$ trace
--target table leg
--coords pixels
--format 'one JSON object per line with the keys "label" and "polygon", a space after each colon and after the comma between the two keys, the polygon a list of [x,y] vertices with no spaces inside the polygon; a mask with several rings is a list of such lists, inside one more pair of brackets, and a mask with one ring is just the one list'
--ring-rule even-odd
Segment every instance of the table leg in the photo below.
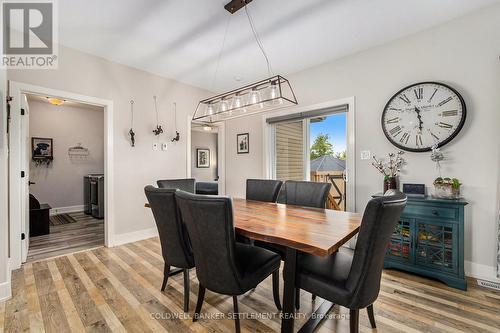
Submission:
{"label": "table leg", "polygon": [[286,252],[284,271],[284,283],[283,304],[281,333],[289,333],[293,332],[294,326],[295,304],[295,288],[296,274],[297,256],[297,252],[295,249],[287,247]]}
{"label": "table leg", "polygon": [[311,316],[307,322],[299,329],[298,333],[309,333],[314,332],[319,325],[326,317],[333,308],[334,304],[328,301],[324,301],[320,306]]}

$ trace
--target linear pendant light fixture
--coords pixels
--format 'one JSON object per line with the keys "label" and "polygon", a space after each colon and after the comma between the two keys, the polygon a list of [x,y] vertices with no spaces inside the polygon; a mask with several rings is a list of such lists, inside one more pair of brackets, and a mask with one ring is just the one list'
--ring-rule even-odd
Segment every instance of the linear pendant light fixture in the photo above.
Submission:
{"label": "linear pendant light fixture", "polygon": [[[298,104],[294,93],[289,81],[282,76],[278,75],[272,75],[271,67],[267,56],[264,50],[246,6],[251,0],[234,0],[224,6],[232,15],[239,9],[244,8],[247,14],[248,20],[256,41],[263,54],[267,63],[268,71],[270,77],[266,79],[200,101],[193,117],[193,121],[209,123],[214,123],[239,117],[268,111],[284,107]],[[221,51],[224,48],[225,36]]]}

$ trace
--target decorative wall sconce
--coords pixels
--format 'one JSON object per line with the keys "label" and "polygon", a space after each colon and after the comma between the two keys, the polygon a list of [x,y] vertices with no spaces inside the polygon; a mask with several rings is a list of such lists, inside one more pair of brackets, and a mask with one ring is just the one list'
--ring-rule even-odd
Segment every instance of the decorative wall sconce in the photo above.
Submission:
{"label": "decorative wall sconce", "polygon": [[155,136],[158,136],[163,133],[163,129],[161,125],[159,125],[159,113],[158,109],[157,96],[153,96],[154,104],[156,115],[156,128],[153,130],[153,134],[154,132]]}
{"label": "decorative wall sconce", "polygon": [[131,145],[133,147],[135,147],[135,132],[133,131],[134,123],[134,111],[133,107],[134,105],[134,101],[132,100],[130,101],[131,109],[131,126],[128,134],[129,134]]}
{"label": "decorative wall sconce", "polygon": [[176,136],[172,138],[171,142],[178,142],[180,139],[180,133],[178,132],[177,123],[177,115],[176,104],[175,102],[173,103],[174,109],[174,122],[176,134]]}

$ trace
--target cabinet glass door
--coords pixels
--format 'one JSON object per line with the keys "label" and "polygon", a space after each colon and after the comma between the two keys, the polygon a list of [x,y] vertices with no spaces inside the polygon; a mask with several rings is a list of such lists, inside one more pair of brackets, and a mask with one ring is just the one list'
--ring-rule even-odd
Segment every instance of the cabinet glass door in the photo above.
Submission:
{"label": "cabinet glass door", "polygon": [[396,227],[391,237],[387,250],[386,254],[386,258],[390,258],[391,260],[395,260],[409,263],[413,262],[412,257],[412,246],[413,220],[409,219],[401,218]]}
{"label": "cabinet glass door", "polygon": [[457,269],[457,261],[456,254],[453,249],[457,247],[452,243],[457,239],[456,230],[453,224],[434,222],[427,222],[418,220],[416,224],[417,239],[416,240],[416,263],[446,271],[455,272]]}

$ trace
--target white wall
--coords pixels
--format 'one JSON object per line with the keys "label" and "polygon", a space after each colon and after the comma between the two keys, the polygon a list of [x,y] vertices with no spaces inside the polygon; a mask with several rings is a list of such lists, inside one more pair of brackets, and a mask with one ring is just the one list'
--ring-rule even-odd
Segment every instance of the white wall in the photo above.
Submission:
{"label": "white wall", "polygon": [[[496,220],[499,198],[497,187],[499,181],[500,141],[500,6],[497,5],[443,25],[361,53],[294,74],[289,77],[301,106],[354,96],[356,101],[356,206],[358,211],[362,211],[373,193],[380,192],[382,188],[382,178],[371,165],[371,161],[359,160],[360,150],[368,150],[380,156],[396,149],[384,136],[380,123],[381,114],[387,100],[402,87],[421,81],[438,81],[446,83],[458,89],[465,99],[468,109],[467,123],[461,133],[443,149],[448,160],[442,163],[443,174],[458,177],[463,183],[463,194],[470,203],[466,208],[465,250],[466,270],[477,276],[494,277],[496,262]],[[227,192],[231,195],[241,196],[244,192],[244,179],[251,177],[262,177],[262,116],[254,116],[250,118],[240,118],[227,123]],[[437,175],[429,153],[406,153],[408,163],[400,182],[422,182],[430,186]],[[235,137],[238,132],[250,132],[251,147],[249,155],[236,156]],[[325,43],[335,43],[325,35]]]}
{"label": "white wall", "polygon": [[[38,166],[32,161],[30,168],[30,180],[36,184],[30,186],[30,192],[42,203],[48,203],[53,209],[77,206],[83,206],[83,176],[92,173],[104,173],[104,112],[103,108],[88,106],[77,103],[67,103],[59,106],[53,105],[43,100],[28,98],[29,108],[29,127],[30,137],[52,138],[54,147],[54,159],[51,164]],[[68,156],[68,149],[77,145],[79,143],[90,151],[86,158],[76,158]]]}
{"label": "white wall", "polygon": [[[114,242],[121,242],[147,236],[156,230],[150,210],[144,208],[145,197],[143,189],[145,185],[155,183],[157,179],[186,177],[186,138],[187,116],[194,112],[199,100],[207,97],[210,93],[200,89],[142,71],[107,61],[94,56],[61,46],[59,54],[59,68],[55,70],[8,70],[8,78],[12,80],[104,99],[112,100],[114,112],[114,168],[112,174],[114,181],[115,230],[110,231],[116,235]],[[161,123],[166,131],[158,139],[152,132],[156,122],[153,103],[153,95],[158,96]],[[128,133],[130,126],[130,99],[135,101],[135,117],[136,147],[131,147],[128,138]],[[172,102],[177,102],[177,117],[179,130],[181,137],[180,141],[175,143],[169,141],[175,134]],[[168,151],[152,151],[152,142],[168,142]]]}
{"label": "white wall", "polygon": [[[204,132],[198,131],[193,130],[191,136],[191,176],[197,180],[195,181],[214,181],[217,176],[217,153],[218,137],[217,133]],[[197,168],[197,154],[196,149],[210,149],[210,168]]]}

